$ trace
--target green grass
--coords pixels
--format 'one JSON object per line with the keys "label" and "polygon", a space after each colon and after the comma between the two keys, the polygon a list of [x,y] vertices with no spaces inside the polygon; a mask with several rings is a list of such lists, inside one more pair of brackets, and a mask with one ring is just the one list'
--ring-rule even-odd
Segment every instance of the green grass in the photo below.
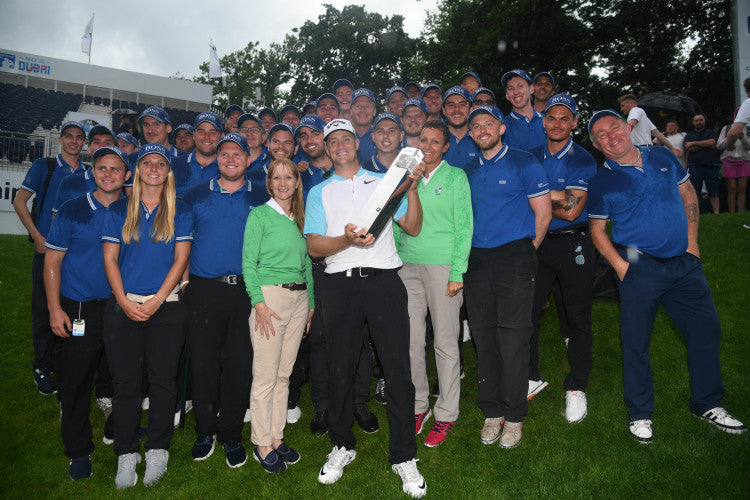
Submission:
{"label": "green grass", "polygon": [[[428,483],[429,498],[579,498],[583,497],[750,498],[750,435],[728,435],[693,417],[686,406],[689,394],[685,344],[667,316],[661,311],[654,326],[651,353],[656,388],[655,441],[650,446],[639,445],[629,436],[622,394],[622,381],[617,302],[598,298],[594,304],[594,361],[588,393],[589,415],[581,424],[571,425],[564,420],[563,380],[568,368],[564,347],[557,328],[554,306],[543,315],[541,335],[541,371],[551,386],[531,402],[521,445],[513,451],[480,444],[478,436],[484,418],[476,406],[475,352],[471,343],[464,344],[467,376],[462,387],[461,414],[453,431],[444,444],[429,450],[418,437],[420,468]],[[96,498],[125,495],[188,498],[226,497],[349,498],[401,498],[400,481],[387,464],[387,425],[385,408],[373,402],[369,405],[381,421],[381,431],[367,436],[355,427],[358,456],[335,486],[318,485],[316,475],[331,447],[328,437],[312,437],[307,428],[312,411],[308,386],[303,387],[301,422],[287,427],[286,441],[300,450],[303,460],[282,475],[267,475],[252,459],[240,469],[228,469],[221,448],[206,462],[194,462],[188,457],[194,437],[192,412],[188,416],[186,429],[175,432],[168,472],[158,485],[147,490],[140,484],[122,494],[114,489],[116,458],[110,447],[101,443],[103,419],[96,407],[91,410],[95,429],[94,476],[84,481],[70,481],[59,435],[59,409],[56,399],[38,394],[33,383],[30,368],[32,354],[29,313],[31,246],[24,237],[0,236],[0,301],[2,305],[0,367],[0,390],[3,437],[0,447],[0,496],[7,498]],[[726,393],[724,404],[733,415],[750,424],[750,320],[749,307],[750,231],[741,226],[750,222],[750,214],[703,215],[699,237],[706,272],[722,322],[721,361]],[[250,449],[249,428],[244,432],[244,444]]]}

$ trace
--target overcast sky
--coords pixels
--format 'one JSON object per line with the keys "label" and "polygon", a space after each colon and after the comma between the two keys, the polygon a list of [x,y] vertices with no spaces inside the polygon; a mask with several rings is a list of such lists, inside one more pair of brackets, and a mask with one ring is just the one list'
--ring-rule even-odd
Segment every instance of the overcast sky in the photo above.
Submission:
{"label": "overcast sky", "polygon": [[88,58],[81,50],[81,38],[91,15],[95,12],[91,64],[169,77],[177,73],[191,77],[198,73],[199,64],[208,60],[210,39],[214,40],[219,57],[243,48],[251,41],[259,41],[262,48],[273,42],[282,42],[285,35],[308,20],[315,21],[325,11],[323,3],[333,4],[339,10],[349,4],[365,5],[365,10],[387,16],[399,14],[405,17],[404,28],[413,38],[420,35],[428,10],[436,10],[437,0],[328,0],[324,2],[291,0],[179,0],[133,0],[126,2],[83,0],[1,0],[0,5],[0,48],[86,63]]}

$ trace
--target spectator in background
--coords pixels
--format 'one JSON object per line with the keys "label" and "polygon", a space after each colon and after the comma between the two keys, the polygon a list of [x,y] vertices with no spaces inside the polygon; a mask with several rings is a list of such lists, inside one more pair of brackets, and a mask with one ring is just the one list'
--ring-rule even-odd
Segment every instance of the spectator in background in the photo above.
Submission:
{"label": "spectator in background", "polygon": [[469,111],[471,104],[471,94],[465,87],[455,86],[446,91],[443,98],[443,114],[450,133],[449,140],[449,150],[442,155],[449,165],[459,168],[463,168],[477,156],[479,151],[475,143],[470,136],[468,124]]}
{"label": "spectator in background", "polygon": [[506,90],[505,95],[512,107],[512,111],[508,115],[504,122],[506,129],[503,141],[513,148],[528,151],[535,147],[545,144],[546,138],[542,121],[543,115],[532,106],[531,98],[535,90],[531,77],[523,69],[514,69],[504,74],[501,79],[501,83]]}
{"label": "spectator in background", "polygon": [[354,91],[354,85],[347,79],[338,79],[333,86],[333,92],[339,102],[340,110],[340,117],[350,119],[351,115],[352,95]]}
{"label": "spectator in background", "polygon": [[434,83],[429,83],[423,87],[421,96],[427,106],[429,113],[428,120],[437,120],[441,119],[441,113],[443,101],[443,93],[441,87]]}
{"label": "spectator in background", "polygon": [[[245,112],[239,105],[233,105],[227,106],[226,113],[226,117],[225,132],[237,132],[237,121],[240,116]],[[184,151],[192,151],[192,148],[188,149],[184,149]]]}
{"label": "spectator in background", "polygon": [[719,213],[719,194],[720,170],[716,150],[717,134],[715,130],[706,128],[706,117],[702,114],[695,114],[692,123],[695,130],[686,134],[684,144],[686,155],[686,162],[690,175],[690,179],[696,191],[698,197],[701,197],[702,185],[705,180],[711,206],[713,213]]}
{"label": "spectator in background", "polygon": [[627,121],[631,127],[630,135],[633,143],[639,146],[646,147],[652,145],[652,137],[656,137],[660,144],[671,150],[678,157],[682,156],[682,151],[675,149],[672,145],[650,120],[643,109],[637,106],[637,97],[633,94],[627,94],[618,98],[622,114],[627,116]]}
{"label": "spectator in background", "polygon": [[418,97],[410,97],[404,104],[401,119],[404,132],[404,139],[401,145],[403,147],[418,147],[420,134],[429,114],[428,108],[422,99]]}
{"label": "spectator in background", "polygon": [[278,122],[276,113],[271,108],[265,107],[258,112],[257,116],[260,120],[267,134],[268,134],[271,128]]}
{"label": "spectator in background", "polygon": [[421,86],[415,82],[411,81],[406,83],[403,87],[407,92],[408,98],[421,98]]}
{"label": "spectator in background", "polygon": [[540,113],[544,113],[545,112],[548,100],[556,93],[556,85],[553,75],[547,71],[536,74],[533,80],[534,89],[533,96],[533,103],[534,109]]}
{"label": "spectator in background", "polygon": [[485,105],[496,106],[496,100],[495,95],[493,91],[489,89],[484,87],[480,87],[472,94],[471,99],[472,104],[471,107],[471,112],[475,109],[480,106]]}
{"label": "spectator in background", "polygon": [[474,93],[478,89],[482,86],[481,81],[478,74],[474,72],[465,72],[459,79],[459,85],[464,88],[468,90],[470,95]]}
{"label": "spectator in background", "polygon": [[293,105],[285,105],[281,110],[279,114],[281,122],[285,122],[291,124],[295,129],[298,125],[301,117],[300,109]]}
{"label": "spectator in background", "polygon": [[365,88],[359,88],[353,93],[352,102],[352,115],[351,122],[355,130],[359,144],[358,155],[360,163],[365,163],[372,155],[376,154],[376,148],[371,136],[373,121],[376,115],[376,101],[373,92]]}
{"label": "spectator in background", "polygon": [[[687,168],[685,162],[684,143],[685,133],[679,131],[679,124],[676,120],[672,119],[667,122],[664,134],[665,136],[675,149],[678,149],[683,152],[683,156],[678,156],[678,160],[683,167]],[[660,144],[657,138],[653,138],[652,141],[654,145]]]}
{"label": "spectator in background", "polygon": [[[744,212],[746,208],[746,195],[748,176],[750,176],[750,141],[745,134],[743,126],[738,138],[734,144],[734,150],[727,149],[727,134],[732,125],[728,125],[722,128],[716,147],[721,152],[722,168],[722,176],[727,179],[727,199],[729,212]],[[734,119],[736,119],[740,107],[734,111]]]}
{"label": "spectator in background", "polygon": [[131,134],[127,132],[121,132],[116,135],[117,139],[118,147],[124,151],[125,153],[129,155],[135,152],[140,148],[140,144],[138,140]]}
{"label": "spectator in background", "polygon": [[192,126],[184,122],[176,127],[173,133],[175,147],[181,151],[190,152],[195,148],[195,144],[193,136],[194,130]]}
{"label": "spectator in background", "polygon": [[397,86],[393,86],[386,91],[386,107],[388,111],[400,117],[404,104],[408,98],[407,92],[403,87]]}
{"label": "spectator in background", "polygon": [[331,93],[325,93],[318,97],[316,104],[316,109],[315,113],[323,119],[327,123],[334,119],[339,117],[340,113],[340,105],[335,95]]}

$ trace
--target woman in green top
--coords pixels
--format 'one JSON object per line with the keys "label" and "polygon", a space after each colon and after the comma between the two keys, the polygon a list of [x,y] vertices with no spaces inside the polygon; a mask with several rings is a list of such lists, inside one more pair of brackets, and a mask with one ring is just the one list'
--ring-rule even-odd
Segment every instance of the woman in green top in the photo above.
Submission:
{"label": "woman in green top", "polygon": [[287,158],[271,161],[265,185],[271,198],[267,203],[251,211],[245,227],[242,262],[244,279],[253,307],[249,321],[254,352],[250,412],[252,429],[251,440],[255,446],[253,456],[268,472],[281,472],[300,459],[299,453],[282,442],[286,419],[289,377],[293,367],[302,337],[312,315],[314,308],[311,265],[302,231],[304,224],[304,206],[300,175],[294,163]]}

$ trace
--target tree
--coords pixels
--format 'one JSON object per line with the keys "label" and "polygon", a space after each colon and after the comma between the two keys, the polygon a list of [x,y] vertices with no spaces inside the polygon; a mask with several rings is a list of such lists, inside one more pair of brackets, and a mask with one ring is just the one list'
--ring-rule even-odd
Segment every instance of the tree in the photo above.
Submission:
{"label": "tree", "polygon": [[410,61],[415,51],[416,42],[403,31],[403,16],[384,17],[379,14],[366,12],[363,6],[347,5],[340,11],[327,3],[325,13],[319,16],[317,23],[308,21],[287,36],[284,44],[287,49],[294,80],[291,90],[291,99],[298,103],[310,102],[324,92],[330,92],[335,81],[340,78],[348,78],[356,87],[365,86],[378,95],[382,95],[387,88],[398,82],[404,83],[411,68]]}

